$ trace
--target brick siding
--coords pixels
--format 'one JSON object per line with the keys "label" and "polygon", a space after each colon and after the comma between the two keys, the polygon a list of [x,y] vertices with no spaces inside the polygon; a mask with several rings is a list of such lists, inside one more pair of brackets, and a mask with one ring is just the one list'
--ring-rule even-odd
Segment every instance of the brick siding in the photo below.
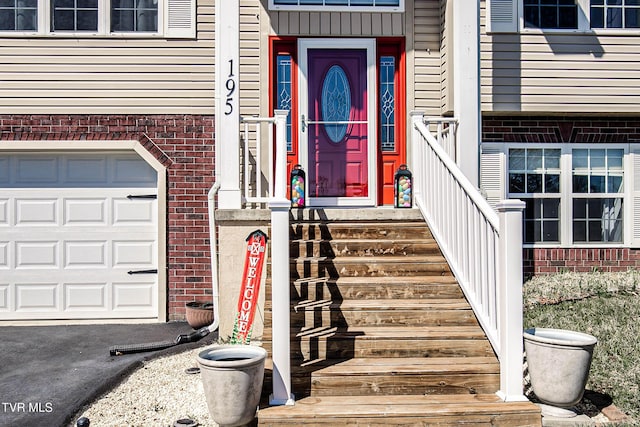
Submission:
{"label": "brick siding", "polygon": [[170,320],[184,319],[184,302],[200,299],[205,295],[210,299],[211,289],[207,203],[207,193],[213,183],[215,159],[214,150],[214,116],[185,115],[19,115],[0,116],[0,140],[25,141],[81,140],[94,141],[137,140],[167,168],[167,218],[168,316]]}
{"label": "brick siding", "polygon": [[[483,116],[482,142],[533,143],[631,143],[640,142],[640,119],[628,117],[585,117],[563,116]],[[640,250],[627,248],[537,248],[523,250],[523,267],[526,276],[555,273],[566,271],[586,272],[595,270],[602,271],[623,271],[640,267]]]}

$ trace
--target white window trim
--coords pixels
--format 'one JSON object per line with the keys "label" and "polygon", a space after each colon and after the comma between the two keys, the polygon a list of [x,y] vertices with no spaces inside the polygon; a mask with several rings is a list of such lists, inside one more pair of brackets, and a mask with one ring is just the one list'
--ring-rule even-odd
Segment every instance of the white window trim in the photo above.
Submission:
{"label": "white window trim", "polygon": [[0,31],[0,36],[5,37],[15,37],[19,38],[28,37],[35,37],[74,38],[156,38],[170,37],[166,28],[165,16],[168,6],[169,0],[158,0],[158,20],[156,32],[110,32],[111,0],[98,0],[98,31],[94,32],[86,31],[79,32],[67,31],[59,31],[55,32],[51,31],[51,0],[38,0],[38,31]]}
{"label": "white window trim", "polygon": [[399,0],[399,6],[336,6],[332,5],[328,6],[320,5],[306,5],[302,6],[296,5],[276,5],[274,0],[269,0],[268,6],[269,10],[282,11],[306,11],[329,12],[405,12],[405,0]]}
{"label": "white window trim", "polygon": [[[549,34],[570,34],[603,35],[609,36],[622,35],[629,36],[640,35],[640,29],[636,28],[590,28],[590,0],[576,0],[578,7],[578,29],[553,29],[525,28],[524,23],[524,5],[523,0],[485,0],[487,17],[487,33],[516,33],[536,35]],[[492,18],[492,11],[497,15]]]}
{"label": "white window trim", "polygon": [[[508,159],[509,149],[518,148],[536,149],[540,148],[561,150],[560,167],[561,171],[560,194],[560,243],[525,243],[522,247],[529,248],[615,248],[638,247],[634,242],[634,227],[640,227],[640,224],[634,224],[634,175],[640,175],[640,171],[634,171],[632,155],[640,154],[640,143],[625,143],[621,144],[613,143],[596,144],[592,143],[545,143],[541,144],[525,143],[494,143],[488,142],[482,144],[483,149],[501,152],[504,159],[501,172],[504,192],[502,198],[508,198],[508,177],[509,172]],[[577,149],[587,149],[620,149],[624,150],[623,165],[623,187],[622,198],[624,202],[623,211],[623,238],[621,243],[607,242],[598,243],[586,242],[573,243],[572,238],[573,211],[572,150]],[[555,193],[551,193],[550,198],[555,198]],[[541,195],[537,197],[547,197]]]}

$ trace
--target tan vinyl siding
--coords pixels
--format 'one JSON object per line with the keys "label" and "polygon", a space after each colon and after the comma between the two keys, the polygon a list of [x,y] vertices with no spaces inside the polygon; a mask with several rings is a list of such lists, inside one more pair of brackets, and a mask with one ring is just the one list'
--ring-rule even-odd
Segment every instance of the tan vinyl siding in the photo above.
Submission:
{"label": "tan vinyl siding", "polygon": [[306,12],[274,11],[269,13],[273,34],[284,36],[329,36],[333,37],[350,36],[374,37],[391,36],[403,36],[405,32],[404,14],[398,13],[362,13],[340,12]]}
{"label": "tan vinyl siding", "polygon": [[452,22],[452,4],[446,0],[441,0],[440,6],[441,34],[441,46],[440,50],[441,58],[441,112],[443,115],[453,113],[453,73],[452,56],[453,36],[452,32],[453,27]]}
{"label": "tan vinyl siding", "polygon": [[486,11],[484,1],[482,9],[481,64],[481,91],[482,111],[487,112],[575,113],[640,114],[640,75],[637,71],[640,66],[640,39],[636,35],[612,34],[608,35],[559,33],[534,33],[486,35],[484,30]]}
{"label": "tan vinyl siding", "polygon": [[414,40],[414,69],[408,71],[409,80],[413,74],[415,81],[414,94],[415,100],[414,109],[424,112],[429,115],[440,115],[442,102],[441,77],[441,60],[440,43],[441,39],[440,22],[440,7],[439,0],[416,0],[414,7],[414,20],[413,24]]}
{"label": "tan vinyl siding", "polygon": [[22,37],[0,38],[0,107],[0,114],[139,114],[213,114],[214,108],[214,0],[199,1],[197,12],[197,40],[184,39],[97,37],[91,39],[52,37]]}

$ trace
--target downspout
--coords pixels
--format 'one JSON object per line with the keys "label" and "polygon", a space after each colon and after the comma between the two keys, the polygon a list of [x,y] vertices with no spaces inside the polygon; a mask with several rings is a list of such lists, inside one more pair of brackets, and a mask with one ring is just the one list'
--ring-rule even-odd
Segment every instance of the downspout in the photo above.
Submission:
{"label": "downspout", "polygon": [[208,205],[209,225],[210,247],[211,268],[212,282],[212,297],[214,316],[212,325],[207,326],[207,328],[210,333],[215,331],[218,329],[220,321],[219,310],[219,278],[218,269],[217,246],[217,238],[215,218],[215,197],[220,187],[220,182],[215,182],[208,192]]}

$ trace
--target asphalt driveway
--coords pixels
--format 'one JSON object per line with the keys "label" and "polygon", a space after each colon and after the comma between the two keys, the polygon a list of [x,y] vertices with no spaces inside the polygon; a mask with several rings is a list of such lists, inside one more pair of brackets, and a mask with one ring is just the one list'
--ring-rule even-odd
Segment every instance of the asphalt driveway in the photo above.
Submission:
{"label": "asphalt driveway", "polygon": [[146,360],[211,344],[217,339],[217,333],[211,334],[197,342],[179,345],[158,351],[116,356],[110,356],[109,347],[113,345],[145,343],[163,341],[173,341],[179,334],[190,334],[194,330],[184,321],[158,324],[76,325],[50,326],[0,326],[0,426],[43,426],[52,427],[69,425],[81,407],[115,386],[129,373],[138,367]]}

